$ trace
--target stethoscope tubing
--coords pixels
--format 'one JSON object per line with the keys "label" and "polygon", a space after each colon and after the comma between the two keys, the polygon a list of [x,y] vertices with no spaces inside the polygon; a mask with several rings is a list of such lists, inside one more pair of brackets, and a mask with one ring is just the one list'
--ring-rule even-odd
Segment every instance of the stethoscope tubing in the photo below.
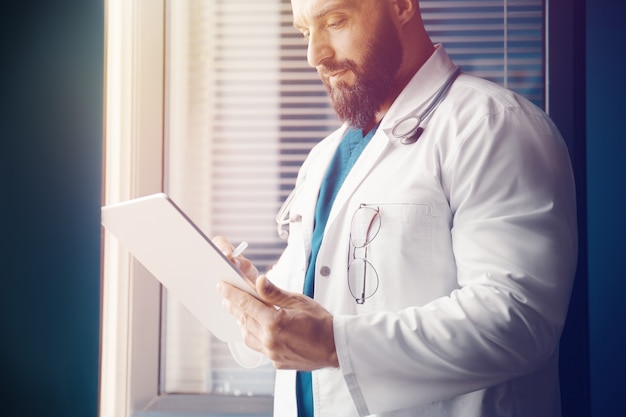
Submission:
{"label": "stethoscope tubing", "polygon": [[446,95],[461,71],[460,67],[456,66],[453,72],[448,77],[442,86],[440,87],[435,96],[431,101],[426,109],[420,114],[412,114],[399,120],[392,129],[392,134],[395,138],[400,139],[401,143],[406,145],[414,143],[419,139],[424,129],[421,125],[424,120],[429,117],[432,112],[434,112]]}
{"label": "stethoscope tubing", "polygon": [[301,220],[301,216],[290,216],[290,210],[293,202],[303,187],[305,180],[303,180],[298,184],[297,184],[284,201],[276,215],[275,219],[277,224],[277,230],[278,236],[282,239],[287,239],[289,231],[283,226],[287,226],[290,223]]}

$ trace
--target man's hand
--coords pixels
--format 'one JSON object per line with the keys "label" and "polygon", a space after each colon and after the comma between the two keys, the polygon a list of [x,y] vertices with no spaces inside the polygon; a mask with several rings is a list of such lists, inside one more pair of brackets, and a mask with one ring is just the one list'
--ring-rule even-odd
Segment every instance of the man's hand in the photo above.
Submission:
{"label": "man's hand", "polygon": [[264,354],[272,361],[276,369],[312,370],[327,367],[339,367],[334,343],[333,316],[319,304],[310,298],[301,294],[286,292],[272,284],[263,274],[257,278],[255,287],[259,299],[233,286],[223,282],[218,285],[218,290],[224,298],[223,302],[226,309],[237,318],[246,344],[251,348]]}
{"label": "man's hand", "polygon": [[232,255],[235,248],[227,239],[221,236],[217,236],[212,239],[212,241],[222,252],[239,270],[245,277],[248,285],[254,290],[257,288],[255,282],[258,275],[258,271],[254,264],[253,264],[247,259],[241,255],[234,257]]}

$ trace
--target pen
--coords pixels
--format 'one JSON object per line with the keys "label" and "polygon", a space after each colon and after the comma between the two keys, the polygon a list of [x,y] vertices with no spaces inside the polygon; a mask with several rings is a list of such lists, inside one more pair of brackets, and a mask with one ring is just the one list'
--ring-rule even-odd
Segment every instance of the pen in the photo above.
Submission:
{"label": "pen", "polygon": [[248,243],[245,241],[243,241],[234,249],[231,255],[233,258],[238,256],[242,254],[244,250],[248,247]]}

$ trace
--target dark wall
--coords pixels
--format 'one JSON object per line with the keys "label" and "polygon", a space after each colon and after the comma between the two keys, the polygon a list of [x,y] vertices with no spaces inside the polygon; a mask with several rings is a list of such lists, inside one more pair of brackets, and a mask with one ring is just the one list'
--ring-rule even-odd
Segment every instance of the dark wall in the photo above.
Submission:
{"label": "dark wall", "polygon": [[623,349],[626,344],[626,310],[624,300],[626,293],[626,133],[625,125],[626,115],[626,48],[624,43],[626,39],[626,3],[622,0],[587,0],[587,156],[589,265],[591,384],[593,417],[625,415],[623,397],[626,390],[626,356]]}
{"label": "dark wall", "polygon": [[9,417],[51,416],[88,417],[97,415],[98,394],[100,264],[100,238],[99,211],[101,194],[104,28],[103,0],[12,1],[1,0],[0,17],[0,234],[2,241],[0,260],[1,273],[0,302],[0,414]]}
{"label": "dark wall", "polygon": [[586,103],[585,6],[585,0],[551,0],[547,3],[548,9],[548,79],[549,107],[550,115],[561,131],[568,146],[572,160],[577,187],[579,246],[579,254],[577,270],[567,319],[560,345],[560,366],[562,409],[562,415],[568,417],[589,417],[591,413],[589,381],[589,330],[587,245],[586,150]]}

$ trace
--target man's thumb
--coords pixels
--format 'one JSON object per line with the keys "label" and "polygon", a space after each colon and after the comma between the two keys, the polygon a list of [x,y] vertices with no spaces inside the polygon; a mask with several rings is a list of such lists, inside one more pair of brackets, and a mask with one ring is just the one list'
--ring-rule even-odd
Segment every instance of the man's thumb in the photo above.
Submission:
{"label": "man's thumb", "polygon": [[298,302],[298,294],[291,293],[283,290],[276,286],[268,279],[266,275],[260,275],[256,281],[256,290],[263,300],[269,304],[276,305],[274,306],[288,308]]}

